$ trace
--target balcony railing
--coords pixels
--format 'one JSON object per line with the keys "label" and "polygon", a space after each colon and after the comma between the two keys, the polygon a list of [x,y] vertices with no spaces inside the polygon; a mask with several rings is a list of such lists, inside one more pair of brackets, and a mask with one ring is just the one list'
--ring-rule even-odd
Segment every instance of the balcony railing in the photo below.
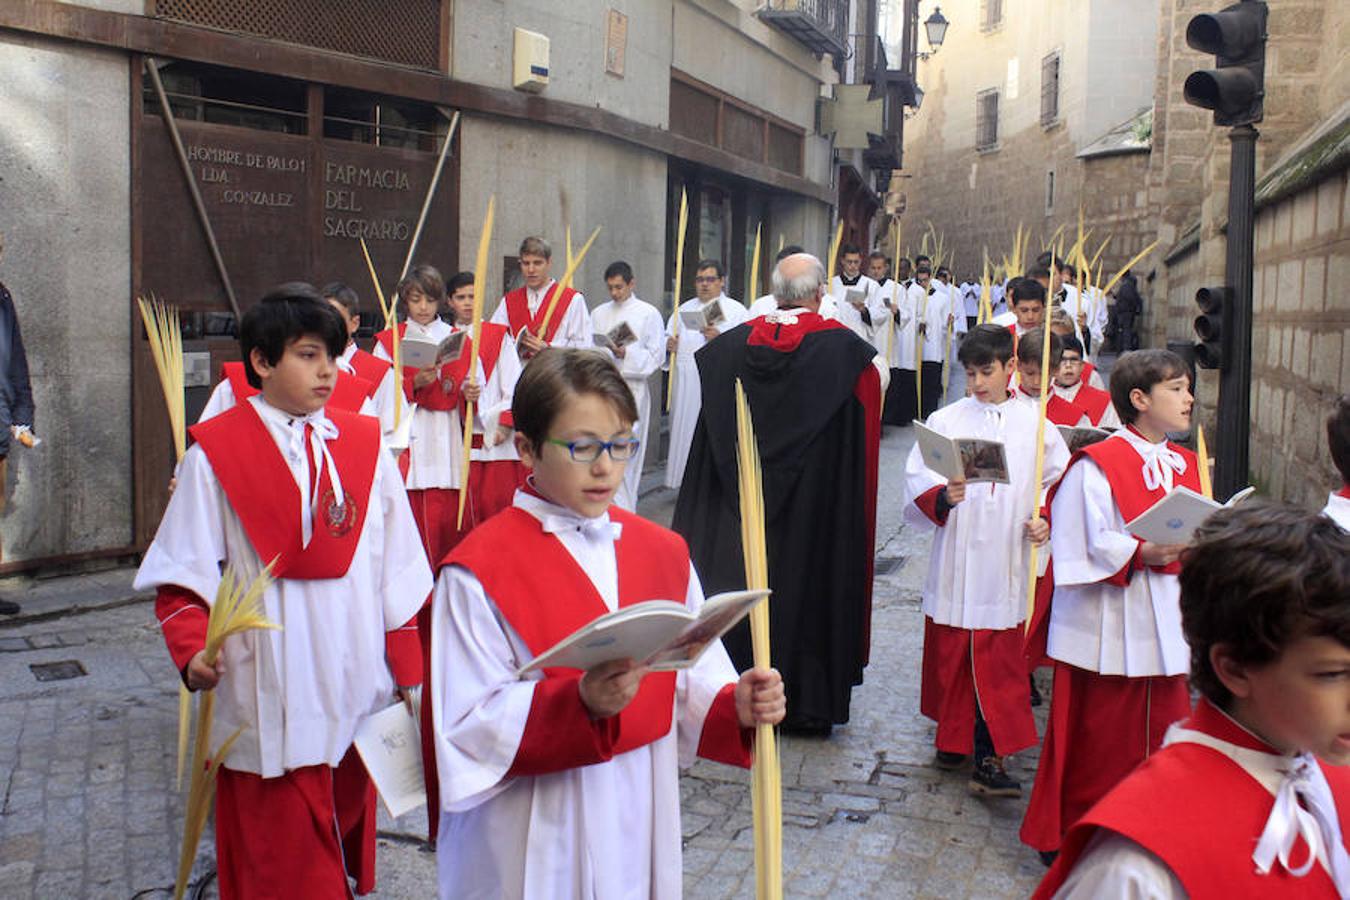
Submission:
{"label": "balcony railing", "polygon": [[847,0],[768,0],[765,6],[758,11],[757,15],[768,24],[781,30],[815,52],[842,55],[848,51],[848,21],[849,5]]}

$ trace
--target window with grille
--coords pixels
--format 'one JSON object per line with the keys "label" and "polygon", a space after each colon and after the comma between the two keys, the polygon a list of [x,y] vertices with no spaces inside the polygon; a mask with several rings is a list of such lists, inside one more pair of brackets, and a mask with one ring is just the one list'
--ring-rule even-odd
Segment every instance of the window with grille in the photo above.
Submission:
{"label": "window with grille", "polygon": [[981,0],[981,29],[986,32],[1001,28],[1003,21],[1003,0]]}
{"label": "window with grille", "polygon": [[1059,119],[1060,75],[1061,67],[1061,58],[1059,53],[1055,52],[1044,57],[1042,61],[1041,84],[1041,103],[1040,122],[1043,127],[1048,127],[1056,123]]}
{"label": "window with grille", "polygon": [[[307,96],[305,83],[241,70],[187,62],[174,62],[163,67],[160,73],[174,118],[200,122],[291,134],[304,134],[307,129]],[[144,109],[147,114],[159,115],[162,110],[147,78],[144,87]]]}
{"label": "window with grille", "polygon": [[441,0],[399,0],[398,4],[383,0],[153,0],[154,16],[244,34],[248,34],[421,68],[436,69],[440,68]]}
{"label": "window with grille", "polygon": [[997,146],[998,137],[999,95],[998,89],[991,89],[977,93],[976,128],[976,150],[983,150],[993,149]]}
{"label": "window with grille", "polygon": [[324,137],[390,147],[396,147],[432,152],[439,150],[439,134],[442,118],[432,106],[411,101],[380,96],[358,91],[324,87]]}

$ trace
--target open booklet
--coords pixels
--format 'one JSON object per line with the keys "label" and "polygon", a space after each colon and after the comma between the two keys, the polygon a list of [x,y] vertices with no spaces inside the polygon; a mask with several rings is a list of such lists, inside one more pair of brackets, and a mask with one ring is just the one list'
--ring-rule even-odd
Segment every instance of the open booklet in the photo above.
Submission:
{"label": "open booklet", "polygon": [[1070,452],[1075,453],[1087,446],[1094,444],[1109,437],[1112,432],[1108,430],[1089,426],[1081,427],[1061,425],[1058,428]]}
{"label": "open booklet", "polygon": [[593,336],[593,342],[595,346],[606,348],[612,351],[616,350],[636,341],[637,337],[627,322],[620,322],[607,332],[595,332]]}
{"label": "open booklet", "polygon": [[1236,493],[1225,503],[1221,504],[1184,486],[1177,486],[1142,514],[1126,524],[1126,528],[1137,537],[1156,544],[1169,545],[1190,543],[1195,531],[1217,510],[1234,506],[1255,492],[1255,488],[1250,486]]}
{"label": "open booklet", "polygon": [[415,338],[407,338],[400,342],[400,352],[402,365],[406,367],[422,368],[432,365],[441,365],[458,360],[463,352],[467,331],[457,331],[439,342],[422,340]]}
{"label": "open booklet", "polygon": [[867,296],[866,291],[858,288],[848,288],[845,290],[844,301],[860,311],[863,307]]}
{"label": "open booklet", "polygon": [[692,667],[708,646],[739,622],[771,592],[766,589],[726,592],[708,598],[696,617],[681,603],[664,600],[651,600],[625,607],[595,619],[532,660],[518,671],[518,677],[541,668],[572,668],[586,670],[615,659],[632,659],[655,670],[677,670]]}
{"label": "open booklet", "polygon": [[418,722],[404,703],[400,702],[367,717],[359,725],[354,738],[354,743],[373,782],[390,815],[396,818],[426,802],[426,790]]}
{"label": "open booklet", "polygon": [[726,318],[719,301],[715,300],[702,309],[680,310],[680,317],[685,328],[696,331],[700,331],[709,327],[713,327]]}
{"label": "open booklet", "polygon": [[993,440],[974,438],[948,437],[915,420],[917,442],[925,465],[931,470],[950,481],[963,481],[967,483],[991,482],[1009,484],[1008,466],[1004,444]]}

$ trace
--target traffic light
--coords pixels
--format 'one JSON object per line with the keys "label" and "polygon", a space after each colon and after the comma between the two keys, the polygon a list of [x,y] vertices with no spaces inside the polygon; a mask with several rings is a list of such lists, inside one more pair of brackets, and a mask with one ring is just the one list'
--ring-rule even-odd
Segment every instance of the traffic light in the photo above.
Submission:
{"label": "traffic light", "polygon": [[1216,55],[1218,68],[1193,72],[1184,82],[1184,99],[1190,104],[1214,111],[1214,124],[1233,126],[1253,124],[1262,120],[1263,114],[1265,45],[1268,4],[1259,0],[1243,0],[1218,12],[1194,16],[1187,25],[1186,40],[1191,48]]}
{"label": "traffic light", "polygon": [[1196,295],[1196,302],[1202,313],[1195,319],[1194,328],[1199,341],[1195,346],[1195,362],[1204,369],[1221,369],[1225,363],[1225,350],[1228,339],[1225,333],[1225,319],[1229,317],[1234,295],[1233,289],[1226,286],[1200,288]]}

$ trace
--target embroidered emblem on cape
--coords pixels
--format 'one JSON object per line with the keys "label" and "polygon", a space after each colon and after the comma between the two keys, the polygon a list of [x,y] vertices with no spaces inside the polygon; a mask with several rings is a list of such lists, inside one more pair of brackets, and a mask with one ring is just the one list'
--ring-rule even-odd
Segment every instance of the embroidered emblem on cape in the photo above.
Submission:
{"label": "embroidered emblem on cape", "polygon": [[344,502],[338,503],[334,491],[330,488],[324,493],[319,505],[322,515],[323,524],[333,537],[341,538],[348,534],[354,526],[357,516],[357,503],[351,494],[344,492]]}

